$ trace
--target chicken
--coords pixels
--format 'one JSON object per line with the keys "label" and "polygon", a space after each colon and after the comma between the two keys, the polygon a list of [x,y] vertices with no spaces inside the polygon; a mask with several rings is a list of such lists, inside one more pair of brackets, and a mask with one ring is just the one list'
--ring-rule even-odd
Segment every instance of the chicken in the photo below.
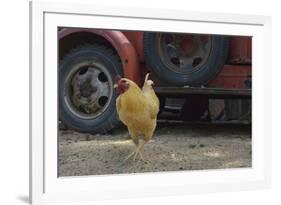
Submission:
{"label": "chicken", "polygon": [[[129,155],[125,160],[125,161],[132,157],[135,160],[138,155],[143,159],[142,153],[144,145],[150,140],[153,135],[157,122],[157,115],[159,111],[159,101],[152,87],[153,81],[148,80],[148,75],[147,73],[144,84],[141,90],[138,85],[129,79],[117,77],[116,79],[116,83],[114,86],[119,94],[116,100],[116,107],[119,118],[123,124],[125,124],[132,139],[132,140],[136,146],[136,150]],[[142,142],[138,142],[141,137],[143,138]]]}

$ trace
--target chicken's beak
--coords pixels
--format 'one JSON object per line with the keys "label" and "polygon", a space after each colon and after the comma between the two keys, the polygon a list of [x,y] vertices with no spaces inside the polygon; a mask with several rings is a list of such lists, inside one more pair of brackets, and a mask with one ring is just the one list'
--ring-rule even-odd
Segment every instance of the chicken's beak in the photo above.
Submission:
{"label": "chicken's beak", "polygon": [[113,87],[113,88],[117,88],[118,86],[119,85],[115,83]]}

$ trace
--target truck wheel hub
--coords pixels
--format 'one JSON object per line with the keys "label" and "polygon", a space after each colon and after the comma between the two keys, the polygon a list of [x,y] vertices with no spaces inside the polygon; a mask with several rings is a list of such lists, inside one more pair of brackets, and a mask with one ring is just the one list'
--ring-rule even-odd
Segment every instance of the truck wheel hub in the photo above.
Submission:
{"label": "truck wheel hub", "polygon": [[71,85],[72,91],[69,96],[75,111],[80,115],[86,117],[95,117],[102,113],[106,107],[108,102],[112,95],[112,83],[109,75],[106,71],[105,67],[101,65],[96,66],[94,65],[88,65],[79,68],[77,72],[72,76]]}
{"label": "truck wheel hub", "polygon": [[206,62],[211,51],[211,47],[212,47],[211,43],[210,36],[206,35],[181,34],[176,34],[168,33],[166,34],[162,34],[158,36],[158,44],[159,42],[158,51],[159,55],[163,63],[170,69],[176,72],[185,74],[193,72],[200,68],[200,66]]}

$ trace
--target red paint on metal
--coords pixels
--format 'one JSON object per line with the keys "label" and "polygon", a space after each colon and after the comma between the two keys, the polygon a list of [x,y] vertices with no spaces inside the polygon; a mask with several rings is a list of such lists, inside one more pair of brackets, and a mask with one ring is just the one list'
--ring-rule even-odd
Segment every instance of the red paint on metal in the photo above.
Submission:
{"label": "red paint on metal", "polygon": [[[59,30],[59,39],[61,39],[68,35],[73,33],[84,32],[89,32],[100,36],[107,40],[116,50],[121,59],[123,67],[124,76],[134,81],[141,86],[145,75],[150,69],[146,67],[144,62],[143,43],[143,32],[122,31],[117,31],[97,29],[71,28],[64,28]],[[245,88],[245,80],[247,80],[247,76],[251,75],[252,42],[251,37],[238,37],[234,36],[230,37],[229,54],[227,64],[233,64],[231,65],[225,65],[223,69],[215,79],[209,83],[209,87],[234,88]],[[201,42],[207,42],[208,40],[207,36],[201,36]],[[158,83],[157,76],[151,75],[151,79],[155,80],[157,85]]]}
{"label": "red paint on metal", "polygon": [[143,45],[143,33],[145,32],[138,32],[140,31],[135,32],[129,31],[123,31],[121,32],[125,35],[135,48],[137,52],[138,56],[140,60],[140,62],[144,62],[144,58]]}
{"label": "red paint on metal", "polygon": [[124,74],[125,77],[132,80],[139,85],[141,85],[141,74],[139,66],[139,59],[137,55],[137,53],[134,48],[131,44],[124,44],[123,52],[121,52],[121,55],[126,58],[122,61]]}
{"label": "red paint on metal", "polygon": [[135,49],[135,48],[123,33],[119,31],[106,30],[96,29],[72,28],[64,28],[59,31],[59,39],[63,39],[62,38],[73,33],[84,32],[89,32],[100,36],[104,38],[115,48],[121,59],[123,67],[124,75],[127,78],[132,80],[138,84],[140,85],[141,79],[140,75],[139,62],[139,58]]}
{"label": "red paint on metal", "polygon": [[229,54],[227,63],[230,64],[251,64],[252,62],[252,38],[250,37],[240,37],[242,36],[236,37],[237,36],[233,37],[230,37],[229,44]]}
{"label": "red paint on metal", "polygon": [[247,80],[250,78],[252,70],[252,67],[249,65],[225,65],[222,70],[217,77],[208,84],[208,87],[223,88],[237,88],[241,89],[243,88],[247,88],[245,82]]}
{"label": "red paint on metal", "polygon": [[194,40],[191,36],[187,35],[188,36],[184,36],[184,37],[180,42],[180,48],[182,49],[181,53],[185,56],[189,56],[192,55],[198,46],[194,41]]}

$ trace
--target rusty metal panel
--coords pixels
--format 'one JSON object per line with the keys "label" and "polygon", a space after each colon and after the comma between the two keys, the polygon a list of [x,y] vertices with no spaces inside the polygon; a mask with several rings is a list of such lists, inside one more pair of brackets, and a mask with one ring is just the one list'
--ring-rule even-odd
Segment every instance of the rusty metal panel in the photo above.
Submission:
{"label": "rusty metal panel", "polygon": [[136,31],[138,32],[128,31],[122,31],[124,35],[125,35],[135,48],[137,52],[140,62],[144,62],[144,58],[143,45],[143,33],[145,32]]}
{"label": "rusty metal panel", "polygon": [[252,37],[246,37],[236,36],[234,37],[230,37],[229,44],[229,54],[227,62],[227,64],[238,65],[252,64]]}
{"label": "rusty metal panel", "polygon": [[251,65],[225,65],[222,70],[215,79],[211,81],[208,85],[208,87],[221,88],[236,88],[240,89],[247,88],[251,88],[251,77],[252,69]]}

